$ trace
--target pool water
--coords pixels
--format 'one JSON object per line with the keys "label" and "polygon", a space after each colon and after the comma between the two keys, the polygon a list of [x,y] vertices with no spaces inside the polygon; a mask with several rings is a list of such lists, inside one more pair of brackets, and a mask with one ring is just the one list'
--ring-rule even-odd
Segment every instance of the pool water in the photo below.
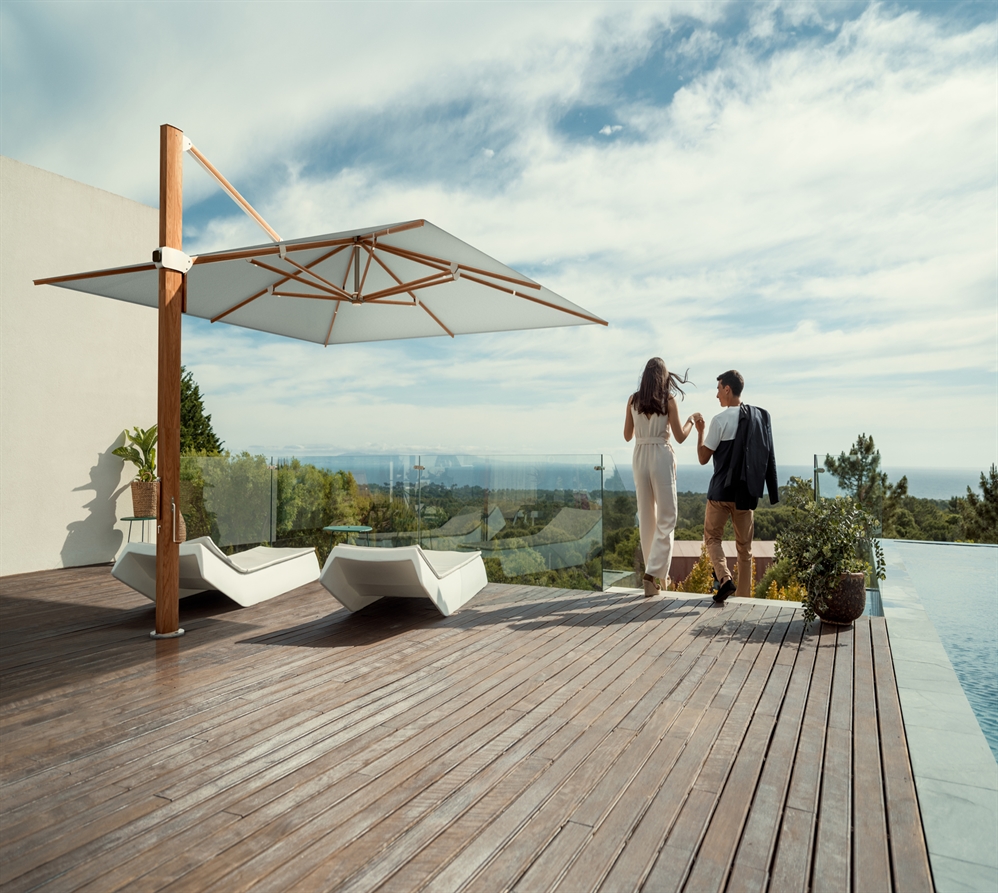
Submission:
{"label": "pool water", "polygon": [[900,555],[921,602],[940,639],[994,755],[998,760],[998,546],[895,541],[891,545]]}

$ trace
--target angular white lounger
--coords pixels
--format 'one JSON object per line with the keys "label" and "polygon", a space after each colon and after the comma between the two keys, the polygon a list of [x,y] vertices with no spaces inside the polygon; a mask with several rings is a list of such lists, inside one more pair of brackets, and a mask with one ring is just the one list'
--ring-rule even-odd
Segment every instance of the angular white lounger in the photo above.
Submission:
{"label": "angular white lounger", "polygon": [[[200,537],[180,544],[180,598],[208,590],[218,590],[244,607],[264,601],[316,580],[320,572],[314,548],[280,548],[258,547],[230,556],[225,555],[209,537]],[[156,592],[156,567],[155,544],[128,543],[118,558],[112,570],[112,576],[154,601]]]}
{"label": "angular white lounger", "polygon": [[320,576],[320,582],[339,602],[352,611],[358,611],[384,596],[419,598],[429,598],[444,616],[449,616],[477,594],[488,582],[485,568],[480,552],[425,551],[419,546],[377,548],[340,544],[331,551]]}

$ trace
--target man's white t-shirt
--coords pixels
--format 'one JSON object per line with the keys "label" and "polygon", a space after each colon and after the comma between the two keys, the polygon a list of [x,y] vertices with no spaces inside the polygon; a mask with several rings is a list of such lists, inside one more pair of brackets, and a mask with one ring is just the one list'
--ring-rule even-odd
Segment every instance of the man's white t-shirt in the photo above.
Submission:
{"label": "man's white t-shirt", "polygon": [[735,440],[739,419],[740,405],[726,407],[711,419],[703,444],[709,449],[716,452],[721,442]]}

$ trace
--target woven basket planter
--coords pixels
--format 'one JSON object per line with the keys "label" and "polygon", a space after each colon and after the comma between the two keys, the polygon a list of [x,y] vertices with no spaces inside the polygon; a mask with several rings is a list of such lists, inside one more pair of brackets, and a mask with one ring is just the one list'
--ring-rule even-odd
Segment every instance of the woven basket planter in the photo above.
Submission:
{"label": "woven basket planter", "polygon": [[133,481],[131,485],[131,491],[133,507],[133,516],[138,517],[156,517],[158,513],[159,493],[159,482]]}

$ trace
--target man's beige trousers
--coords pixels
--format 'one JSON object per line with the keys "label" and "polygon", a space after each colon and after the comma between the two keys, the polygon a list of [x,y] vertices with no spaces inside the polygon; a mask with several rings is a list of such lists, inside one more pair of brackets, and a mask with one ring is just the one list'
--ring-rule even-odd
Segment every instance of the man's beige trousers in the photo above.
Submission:
{"label": "man's beige trousers", "polygon": [[722,539],[726,520],[731,517],[737,552],[738,579],[736,597],[752,597],[751,585],[752,575],[752,545],[754,525],[754,513],[750,510],[738,510],[733,502],[721,502],[708,500],[705,513],[704,532],[705,544],[716,576],[719,582],[731,576],[723,550]]}

